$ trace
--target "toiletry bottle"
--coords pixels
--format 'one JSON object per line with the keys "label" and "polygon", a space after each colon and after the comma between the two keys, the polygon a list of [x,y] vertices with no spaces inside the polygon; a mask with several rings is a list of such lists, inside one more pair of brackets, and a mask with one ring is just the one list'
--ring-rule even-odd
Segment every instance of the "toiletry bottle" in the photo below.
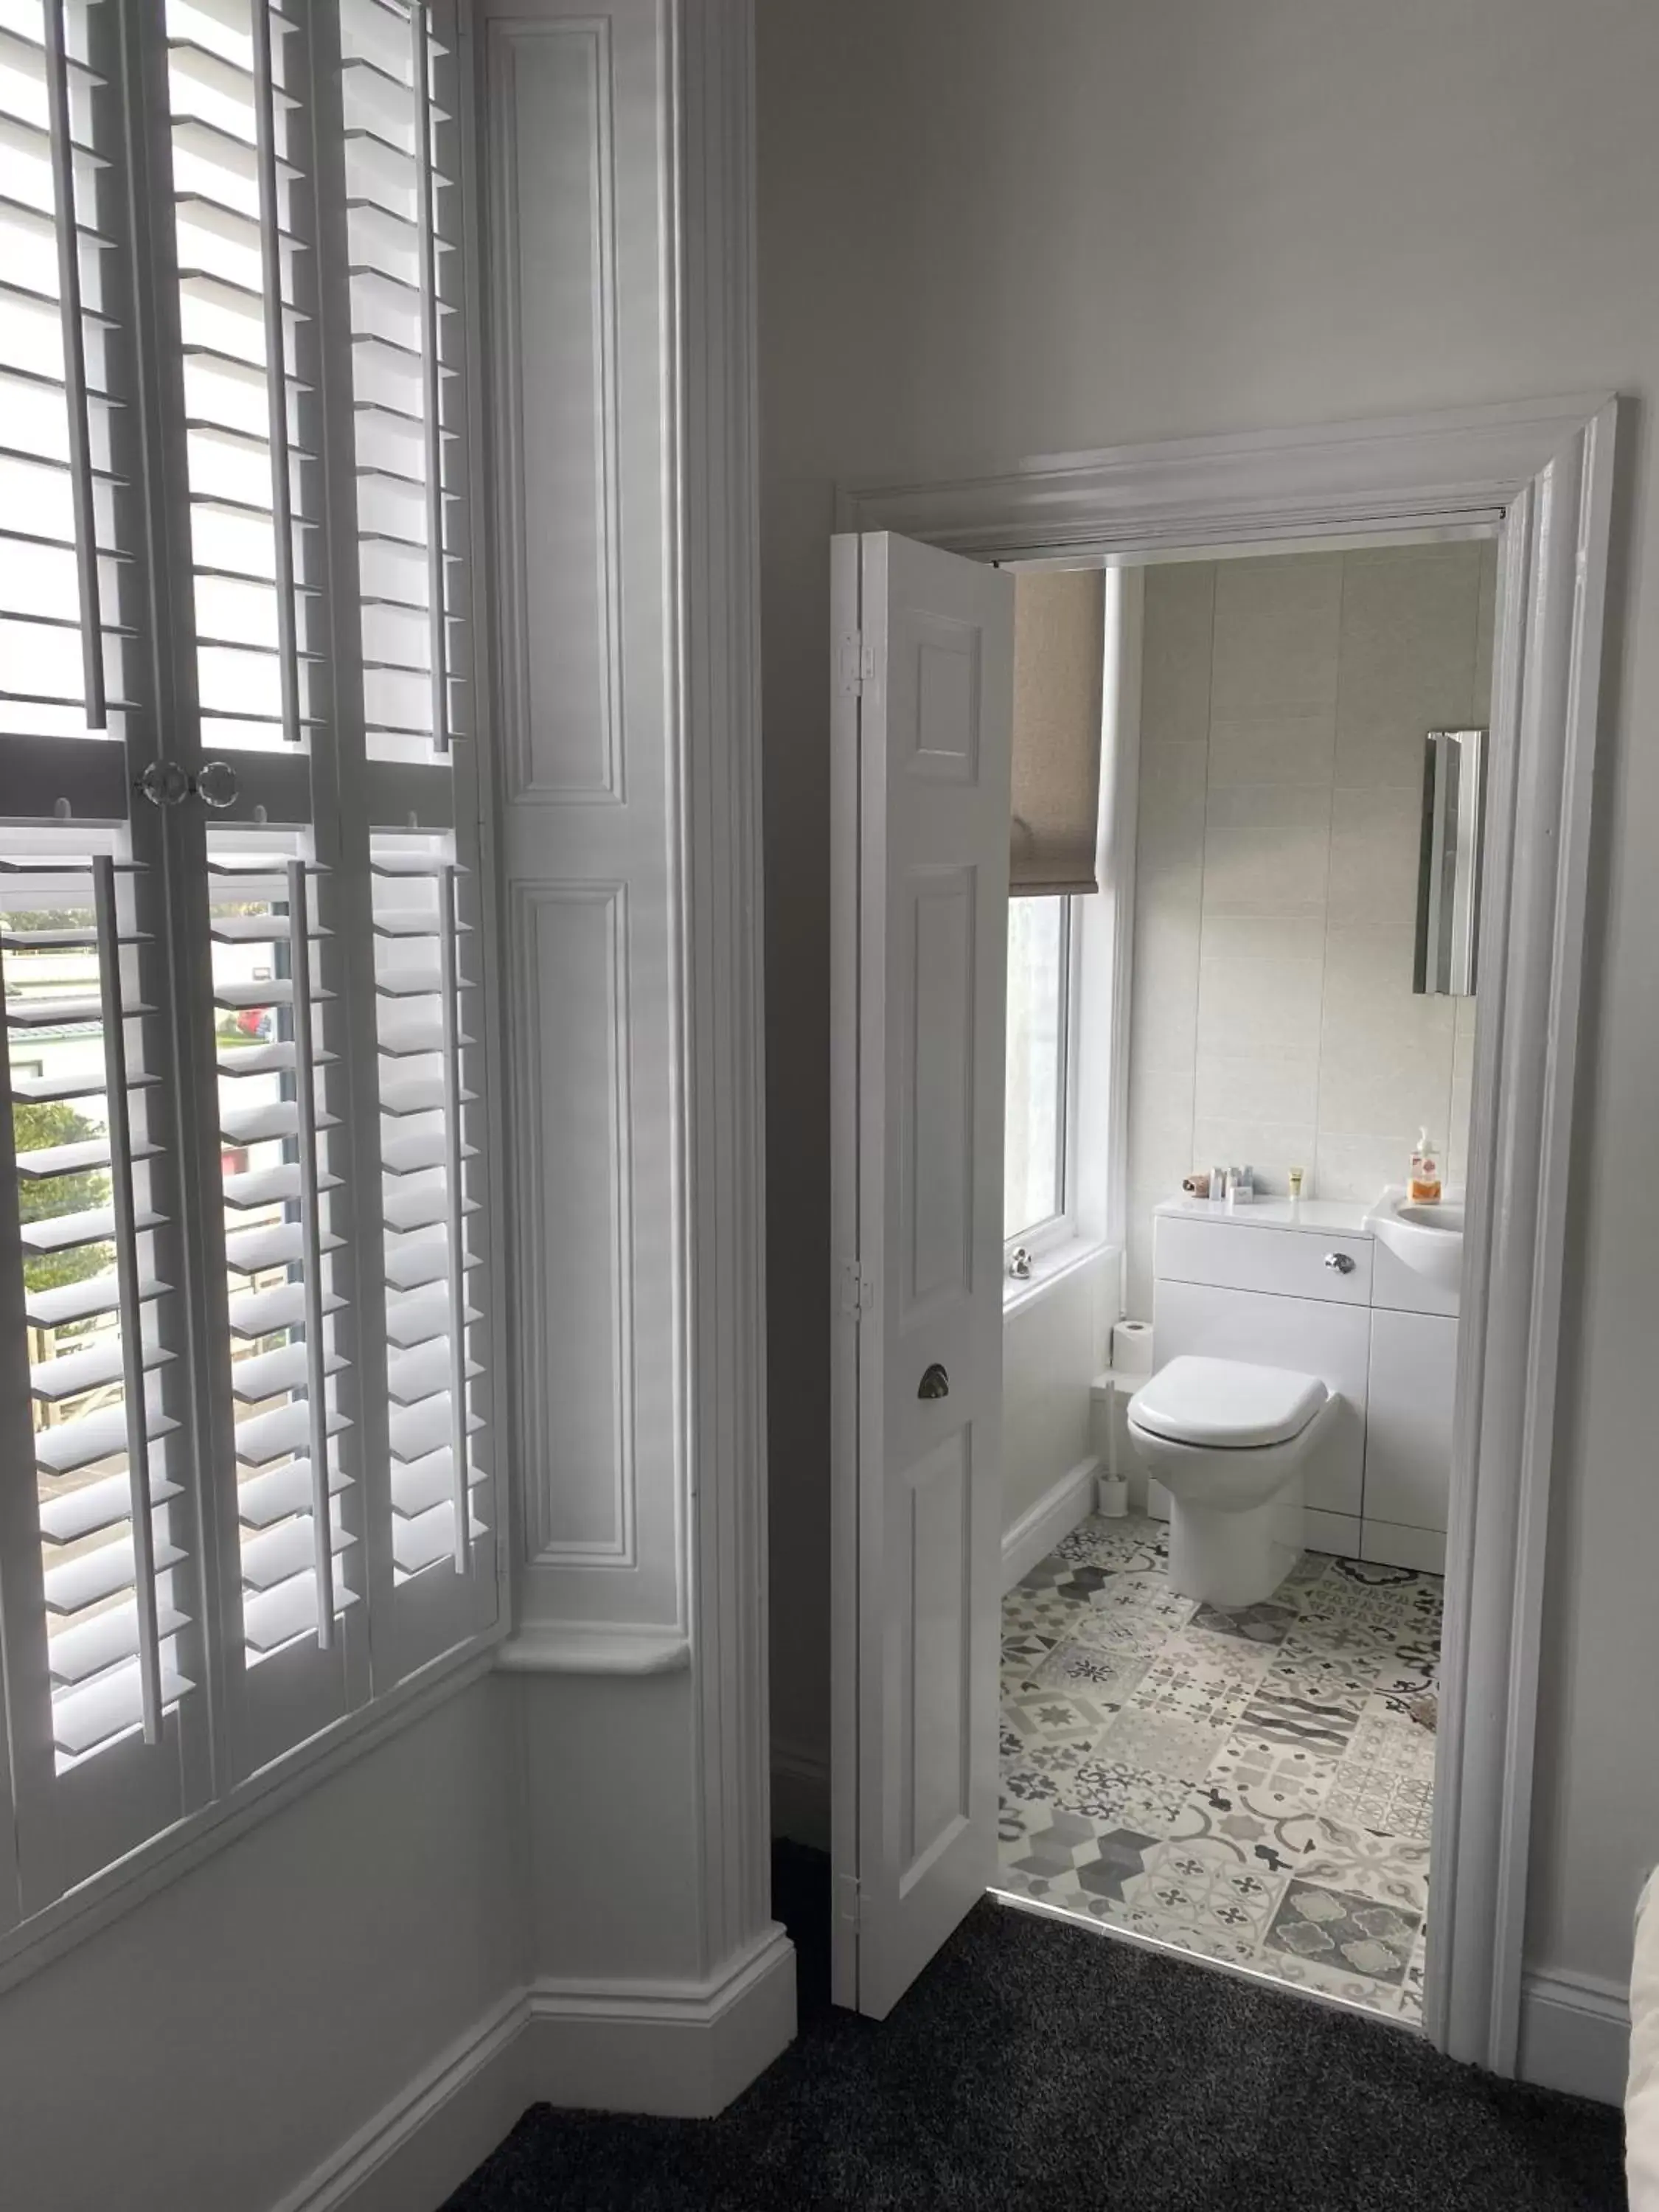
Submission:
{"label": "toiletry bottle", "polygon": [[1438,1156],[1426,1128],[1420,1128],[1417,1146],[1413,1155],[1408,1188],[1409,1202],[1419,1204],[1438,1202],[1442,1196],[1442,1184]]}
{"label": "toiletry bottle", "polygon": [[1299,1202],[1303,1196],[1305,1170],[1300,1166],[1291,1166],[1288,1171],[1288,1184],[1289,1196],[1293,1202]]}

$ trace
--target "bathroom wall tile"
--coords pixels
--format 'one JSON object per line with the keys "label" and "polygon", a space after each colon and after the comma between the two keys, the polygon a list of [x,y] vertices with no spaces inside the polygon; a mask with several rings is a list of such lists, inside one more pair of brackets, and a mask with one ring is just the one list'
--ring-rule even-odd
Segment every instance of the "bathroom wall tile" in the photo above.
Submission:
{"label": "bathroom wall tile", "polygon": [[1322,918],[1309,919],[1211,915],[1203,917],[1202,947],[1204,957],[1245,959],[1272,962],[1313,962],[1323,967],[1325,927]]}
{"label": "bathroom wall tile", "polygon": [[1154,564],[1146,571],[1141,677],[1142,744],[1148,747],[1203,741],[1208,728],[1215,569],[1212,562]]}
{"label": "bathroom wall tile", "polygon": [[1305,1165],[1316,1152],[1316,1132],[1313,1122],[1283,1122],[1228,1117],[1198,1120],[1194,1124],[1194,1145],[1198,1156],[1206,1160],[1254,1167],[1256,1189],[1268,1195],[1285,1196],[1288,1188],[1288,1168],[1292,1165]]}
{"label": "bathroom wall tile", "polygon": [[1206,833],[1222,828],[1309,829],[1328,833],[1331,819],[1332,793],[1329,783],[1247,783],[1218,786],[1212,780],[1206,799]]}
{"label": "bathroom wall tile", "polygon": [[1413,1135],[1419,1123],[1427,1121],[1441,1141],[1449,1108],[1454,1015],[1450,1000],[1415,994],[1411,988],[1414,932],[1408,927],[1362,925],[1328,929],[1321,1046],[1320,1127],[1336,1134],[1355,1134],[1400,1128]]}
{"label": "bathroom wall tile", "polygon": [[1335,779],[1338,785],[1389,785],[1421,789],[1423,738],[1430,728],[1468,721],[1475,695],[1475,647],[1480,583],[1480,545],[1470,543],[1355,553],[1346,556],[1340,631],[1340,682],[1338,699]]}
{"label": "bathroom wall tile", "polygon": [[1376,1133],[1339,1134],[1322,1126],[1318,1133],[1312,1167],[1310,1194],[1316,1198],[1370,1205],[1388,1185],[1403,1183],[1409,1164],[1410,1140]]}
{"label": "bathroom wall tile", "polygon": [[1372,787],[1340,787],[1333,793],[1328,920],[1333,926],[1356,923],[1415,925],[1421,843],[1421,799],[1417,789],[1382,786]]}
{"label": "bathroom wall tile", "polygon": [[1235,1119],[1246,1121],[1313,1124],[1317,1109],[1319,1062],[1312,1057],[1272,1058],[1206,1055],[1197,1061],[1194,1096],[1194,1121]]}
{"label": "bathroom wall tile", "polygon": [[1330,708],[1336,700],[1339,623],[1343,581],[1341,555],[1313,555],[1221,562],[1217,567],[1211,713],[1215,720],[1251,719],[1273,708],[1311,712]]}
{"label": "bathroom wall tile", "polygon": [[1323,981],[1323,960],[1208,957],[1200,963],[1197,1042],[1199,1058],[1316,1058],[1320,1048]]}
{"label": "bathroom wall tile", "polygon": [[1312,917],[1324,914],[1329,859],[1328,823],[1276,828],[1214,826],[1206,832],[1204,851],[1203,904],[1206,915]]}
{"label": "bathroom wall tile", "polygon": [[1176,896],[1151,896],[1137,903],[1131,989],[1131,1066],[1191,1072],[1195,1049],[1201,920],[1196,902]]}
{"label": "bathroom wall tile", "polygon": [[1163,1070],[1132,1066],[1128,1103],[1128,1176],[1131,1185],[1156,1186],[1161,1197],[1174,1196],[1193,1163],[1194,1076],[1191,1071]]}
{"label": "bathroom wall tile", "polygon": [[1334,772],[1335,733],[1334,710],[1323,709],[1312,713],[1287,712],[1236,720],[1212,720],[1209,731],[1211,787],[1237,784],[1307,784],[1330,781]]}
{"label": "bathroom wall tile", "polygon": [[1201,867],[1206,816],[1207,746],[1201,743],[1143,749],[1140,768],[1136,846],[1137,881],[1156,884],[1171,876],[1186,876]]}

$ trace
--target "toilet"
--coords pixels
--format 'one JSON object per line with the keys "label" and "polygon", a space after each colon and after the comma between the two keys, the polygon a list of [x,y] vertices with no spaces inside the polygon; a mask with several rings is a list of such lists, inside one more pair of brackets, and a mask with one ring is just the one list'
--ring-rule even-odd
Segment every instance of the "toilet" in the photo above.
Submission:
{"label": "toilet", "polygon": [[1170,1504],[1170,1581],[1178,1592],[1229,1609],[1261,1602],[1277,1588],[1303,1549],[1303,1469],[1342,1401],[1317,1376],[1231,1358],[1182,1355],[1170,1359],[1129,1400],[1128,1435],[1143,1467],[1167,1490]]}

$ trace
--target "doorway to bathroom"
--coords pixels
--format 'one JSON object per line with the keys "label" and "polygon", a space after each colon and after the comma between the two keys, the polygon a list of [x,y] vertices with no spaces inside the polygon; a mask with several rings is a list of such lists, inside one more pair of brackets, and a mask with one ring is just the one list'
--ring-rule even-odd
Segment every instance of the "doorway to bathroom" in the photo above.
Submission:
{"label": "doorway to bathroom", "polygon": [[[1443,1581],[1453,1455],[1461,1243],[1479,962],[1467,920],[1479,866],[1480,748],[1490,714],[1498,542],[1492,530],[1395,535],[1380,545],[1257,550],[1120,568],[1103,599],[1107,684],[1100,896],[1115,907],[1119,1114],[1022,1111],[1066,1079],[1090,1026],[1109,1018],[1109,984],[1066,992],[1026,947],[1080,937],[1079,901],[1017,896],[1010,903],[1006,1222],[1089,1176],[1115,1194],[1093,1289],[1050,1283],[1017,1240],[1005,1322],[999,1893],[1391,2017],[1419,2021],[1427,1937]],[[1016,662],[1058,583],[1054,570],[1016,574]],[[1450,744],[1464,767],[1462,842],[1436,770]],[[1030,1176],[1033,1125],[1062,1158],[1049,1177]],[[1216,1508],[1170,1501],[1173,1486],[1221,1486]],[[1016,689],[1012,753],[1038,744]],[[1413,1159],[1423,1174],[1415,1222],[1401,1221]],[[1440,954],[1461,916],[1456,969]]]}
{"label": "doorway to bathroom", "polygon": [[[1070,458],[967,483],[848,495],[836,544],[835,1231],[839,1249],[834,1429],[836,1984],[842,2000],[880,2015],[989,1882],[1006,1795],[997,1760],[995,1687],[1005,1589],[1134,1619],[1094,1644],[1015,1624],[1014,1676],[1058,1694],[1055,1653],[1103,1656],[1092,1686],[1103,1738],[1135,1756],[1070,1763],[1117,1771],[1091,1831],[1099,1897],[1126,1902],[1137,1875],[1163,1881],[1166,1929],[1090,1914],[1139,1940],[1167,1940],[1170,1920],[1191,1927],[1221,1838],[1282,1884],[1259,1945],[1285,1966],[1224,1959],[1246,1896],[1212,1899],[1207,1958],[1292,1978],[1335,1933],[1342,1961],[1394,1992],[1382,2008],[1403,2014],[1423,1918],[1369,1838],[1400,1844],[1421,1800],[1407,1760],[1393,1773],[1381,1711],[1351,1711],[1391,1695],[1434,1749],[1435,1899],[1423,1994],[1424,2024],[1454,2054],[1511,2067],[1516,2017],[1533,1709],[1613,412],[1578,403],[1470,411],[1463,416]],[[1390,863],[1357,848],[1356,823],[1398,830],[1402,804],[1361,773],[1308,773],[1312,731],[1249,726],[1288,718],[1304,726],[1331,702],[1252,698],[1250,650],[1211,606],[1206,667],[1229,708],[1195,736],[1167,735],[1174,811],[1184,794],[1199,823],[1196,984],[1180,1173],[1137,1170],[1136,1099],[1121,1097],[1125,1247],[1146,1200],[1156,1389],[1136,1396],[1106,1377],[1108,1457],[1126,1413],[1139,1423],[1121,1474],[1158,1468],[1139,1517],[1020,1516],[1024,1561],[1010,1556],[1004,1507],[1002,1004],[1013,582],[997,563],[1209,570],[1212,595],[1253,567],[1327,592],[1338,562],[1337,606],[1387,553],[1479,559],[1498,531],[1491,748],[1480,895],[1481,1024],[1472,1045],[1466,1233],[1455,1315],[1389,1288],[1413,1236],[1443,1236],[1440,1220],[1364,1197],[1322,1196],[1320,1162],[1370,1178],[1343,1090],[1374,1107],[1410,1054],[1364,1069],[1351,1033],[1378,977],[1352,961],[1382,939],[1333,943],[1337,931],[1414,933],[1383,909],[1402,847]],[[1453,1321],[1456,1407],[1437,1705],[1432,1693],[1433,1578],[1441,1532],[1422,1496],[1380,1479],[1367,1495],[1374,1337]],[[1187,1591],[1203,1500],[1179,1449],[1301,1455],[1308,1434],[1300,1553],[1259,1593]],[[1261,1759],[1254,1803],[1206,1804],[1251,1741],[1273,1745],[1261,1700],[1334,1701],[1336,1723],[1374,1722],[1341,1784]],[[1165,1833],[1126,1819],[1131,1778],[1159,1775],[1160,1750],[1134,1713],[1222,1730],[1201,1772],[1164,1776],[1182,1786]],[[1229,1397],[1217,1429],[1194,1430],[1203,1367],[1298,1379],[1297,1407],[1257,1405],[1258,1433]],[[1273,964],[1283,1020],[1257,1036],[1227,1024],[1254,996],[1240,968]],[[1294,1823],[1357,1818],[1336,1879]],[[1362,639],[1386,672],[1401,665],[1386,591]],[[1320,1328],[1285,1352],[1251,1333],[1304,1306]],[[1127,975],[1129,1049],[1115,1058],[1131,1078],[1151,959]],[[1340,918],[1307,910],[1311,871],[1359,904]],[[1142,1837],[1115,1898],[1104,1838]],[[1430,709],[1434,721],[1476,726],[1472,694]],[[1404,1397],[1414,1413],[1430,1396],[1420,1342]],[[1231,1202],[1176,1188],[1209,1167]],[[1322,925],[1318,958],[1278,925]],[[1284,636],[1255,652],[1281,669],[1295,654]],[[1277,773],[1251,748],[1284,742]],[[1293,1110],[1313,1059],[1311,1112]]]}

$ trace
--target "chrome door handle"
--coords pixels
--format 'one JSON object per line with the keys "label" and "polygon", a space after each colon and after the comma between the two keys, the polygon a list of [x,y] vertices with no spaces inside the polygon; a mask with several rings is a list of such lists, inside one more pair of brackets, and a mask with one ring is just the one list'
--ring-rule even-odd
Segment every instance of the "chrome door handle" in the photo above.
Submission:
{"label": "chrome door handle", "polygon": [[1334,1251],[1324,1255],[1323,1265],[1327,1267],[1345,1275],[1353,1272],[1356,1263],[1352,1256],[1344,1252]]}
{"label": "chrome door handle", "polygon": [[942,1364],[936,1362],[930,1364],[921,1376],[917,1395],[920,1400],[942,1399],[949,1395],[949,1380],[947,1372]]}

